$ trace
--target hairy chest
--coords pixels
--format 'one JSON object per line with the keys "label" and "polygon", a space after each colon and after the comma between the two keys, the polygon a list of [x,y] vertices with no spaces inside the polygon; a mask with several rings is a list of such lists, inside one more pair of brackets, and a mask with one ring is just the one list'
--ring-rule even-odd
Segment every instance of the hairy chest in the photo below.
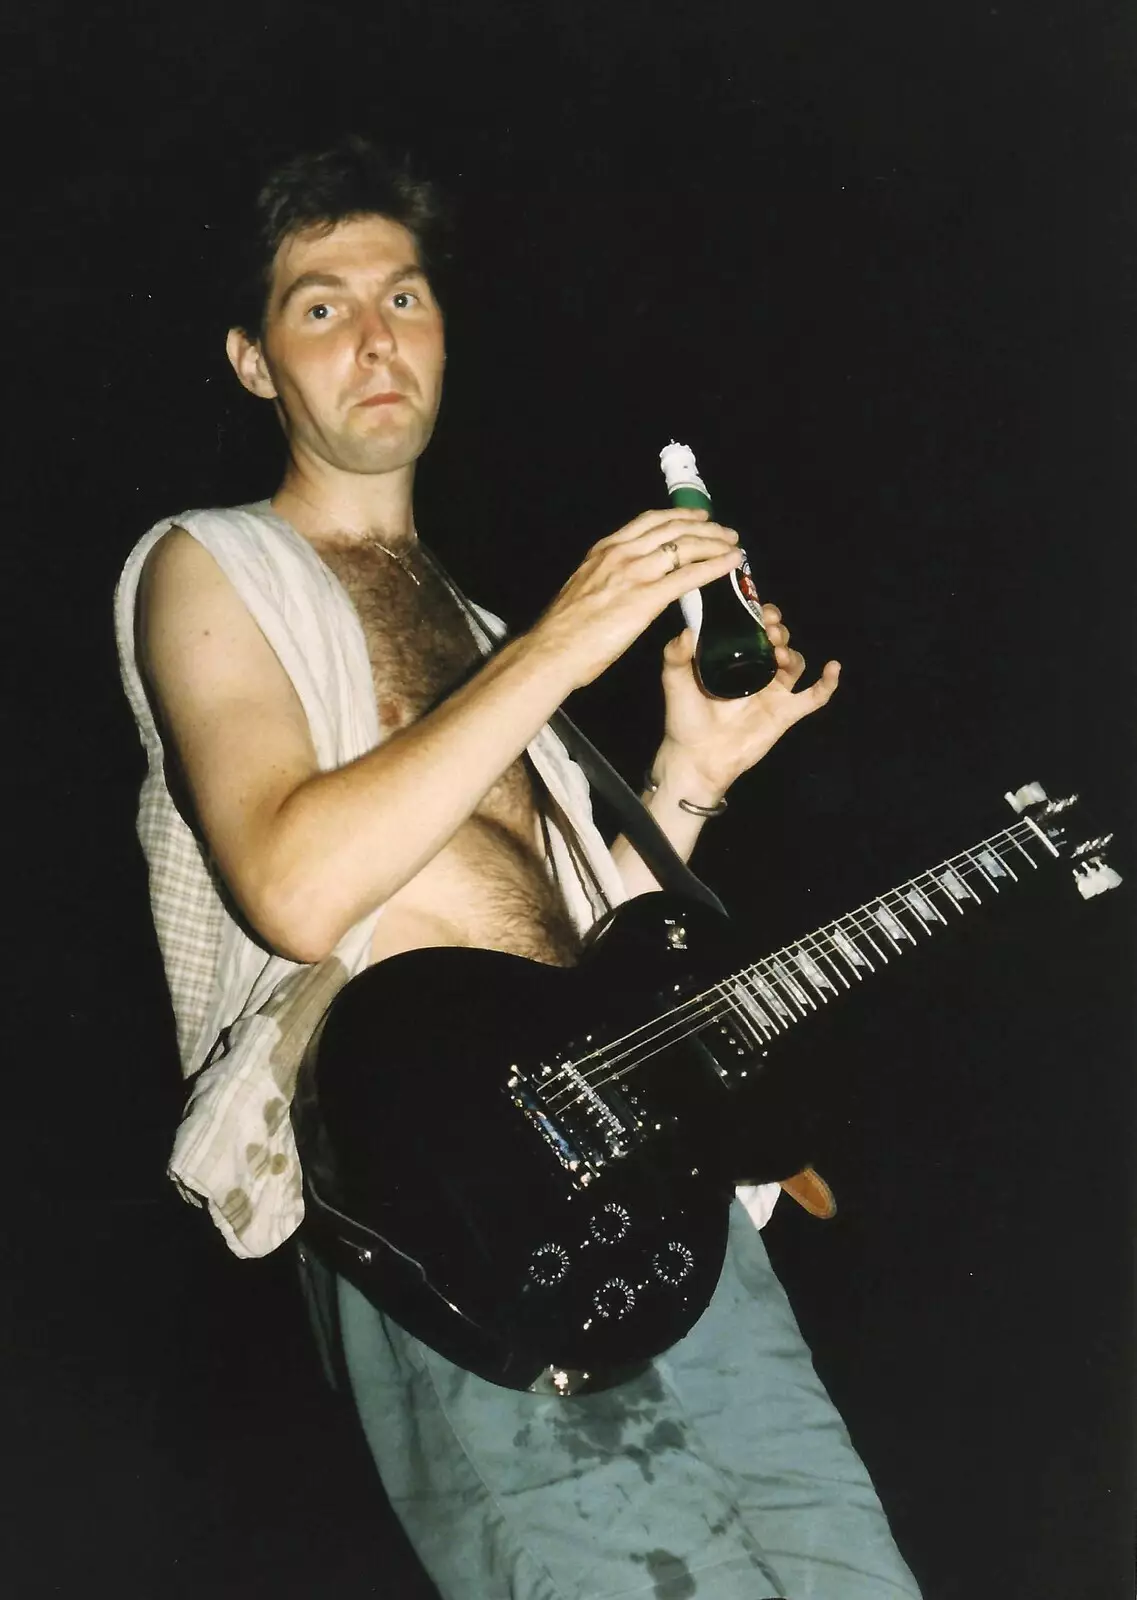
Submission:
{"label": "hairy chest", "polygon": [[[475,672],[482,658],[462,611],[442,580],[417,551],[410,559],[410,571],[381,550],[321,550],[322,558],[337,576],[352,601],[361,622],[370,659],[378,719],[384,738],[415,722]],[[529,837],[535,818],[533,787],[525,763],[519,761],[506,773],[479,808],[480,814]]]}

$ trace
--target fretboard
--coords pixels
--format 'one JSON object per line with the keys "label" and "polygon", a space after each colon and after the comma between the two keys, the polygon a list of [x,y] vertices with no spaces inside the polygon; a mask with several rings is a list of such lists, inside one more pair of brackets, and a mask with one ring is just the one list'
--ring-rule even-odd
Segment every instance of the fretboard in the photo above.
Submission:
{"label": "fretboard", "polygon": [[737,1024],[760,1045],[783,1032],[987,900],[1008,890],[1059,852],[1032,821],[1022,817],[1012,826],[905,882],[723,980],[707,993],[688,1003],[697,1016],[700,1005],[728,1009]]}
{"label": "fretboard", "polygon": [[[1052,821],[1077,803],[1077,795],[1050,802],[1040,785],[1033,784],[1005,797],[1020,816],[1004,829],[697,993],[678,1000],[655,1018],[563,1064],[542,1087],[543,1098],[556,1110],[587,1102],[594,1115],[608,1114],[597,1091],[642,1066],[671,1046],[710,1027],[729,1028],[740,1056],[764,1052],[767,1044],[924,941],[984,904],[1010,891],[1046,863],[1066,858],[1079,894],[1086,900],[1115,887],[1122,879],[1102,856],[1113,835],[1089,836],[1073,847],[1066,841],[1064,825]],[[1033,806],[1046,829],[1024,811]]]}

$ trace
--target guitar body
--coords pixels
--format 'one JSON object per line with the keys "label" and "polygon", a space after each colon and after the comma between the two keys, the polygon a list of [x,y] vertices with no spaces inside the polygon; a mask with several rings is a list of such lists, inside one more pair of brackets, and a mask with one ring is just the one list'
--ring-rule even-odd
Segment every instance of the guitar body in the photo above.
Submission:
{"label": "guitar body", "polygon": [[510,1386],[529,1387],[546,1368],[608,1373],[642,1363],[689,1332],[713,1294],[724,1259],[729,1200],[738,1180],[788,1176],[807,1159],[780,1115],[778,1141],[760,1141],[757,1101],[743,1057],[752,1046],[719,1022],[674,1043],[653,1038],[645,1059],[628,1072],[629,1048],[643,1041],[644,1027],[730,970],[737,957],[725,918],[677,896],[651,893],[620,907],[602,926],[578,967],[566,970],[480,949],[431,948],[392,957],[357,976],[337,995],[308,1051],[293,1111],[306,1179],[307,1227],[318,1250],[403,1327],[463,1367]]}
{"label": "guitar body", "polygon": [[305,1178],[306,1230],[320,1254],[406,1329],[459,1365],[509,1387],[530,1388],[549,1377],[561,1393],[608,1381],[670,1347],[694,1325],[714,1292],[724,1259],[729,1203],[736,1182],[786,1178],[810,1161],[810,1109],[824,1100],[815,1063],[825,1059],[820,1027],[812,1020],[806,1061],[784,1047],[797,1022],[833,1014],[832,1003],[969,913],[1065,860],[1082,900],[1094,898],[1122,881],[1104,856],[1111,834],[1066,835],[1075,796],[1051,801],[1036,782],[1007,795],[1014,823],[766,957],[741,967],[728,921],[702,905],[662,892],[623,905],[598,928],[580,965],[567,971],[484,950],[438,948],[406,953],[373,966],[345,986],[322,1021],[303,1063],[292,1111]]}

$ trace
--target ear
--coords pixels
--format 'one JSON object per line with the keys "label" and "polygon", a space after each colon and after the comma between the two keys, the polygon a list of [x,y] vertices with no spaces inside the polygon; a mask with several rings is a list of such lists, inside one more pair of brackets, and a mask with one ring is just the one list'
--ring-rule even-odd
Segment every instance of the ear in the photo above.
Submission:
{"label": "ear", "polygon": [[241,384],[251,393],[260,398],[277,399],[277,392],[259,344],[250,339],[243,330],[235,327],[229,330],[226,341],[226,354]]}

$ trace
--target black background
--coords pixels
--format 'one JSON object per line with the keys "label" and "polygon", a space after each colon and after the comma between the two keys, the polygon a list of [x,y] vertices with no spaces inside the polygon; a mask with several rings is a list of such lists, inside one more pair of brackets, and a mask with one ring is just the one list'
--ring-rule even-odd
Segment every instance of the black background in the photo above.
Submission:
{"label": "black background", "polygon": [[[928,1600],[1109,1600],[1132,1593],[1131,1319],[1133,648],[1134,30],[1119,4],[789,4],[321,5],[210,2],[174,18],[155,5],[42,6],[8,27],[16,117],[5,163],[15,447],[8,469],[9,775],[22,819],[8,837],[14,1006],[8,1064],[6,1281],[10,1284],[9,1593],[177,1597],[426,1595],[371,1478],[370,1458],[319,1381],[286,1259],[240,1264],[163,1177],[181,1091],[132,819],[142,757],[117,682],[110,621],[111,588],[131,543],[163,513],[270,493],[281,461],[272,418],[238,390],[223,361],[225,226],[269,157],[358,128],[409,151],[458,197],[463,221],[444,416],[420,474],[420,528],[475,596],[523,626],[594,540],[661,498],[656,452],[672,436],[692,443],[724,519],[743,529],[761,589],[781,604],[808,659],[844,661],[839,697],[739,785],[697,864],[770,948],[1000,826],[1003,792],[1032,779],[1092,799],[1096,819],[1119,830],[1123,891],[1083,905],[1072,892],[989,915],[856,1011],[840,1046],[847,1069],[819,1164],[837,1189],[840,1217],[820,1225],[783,1203],[767,1236],[826,1379],[863,1451]],[[655,747],[661,626],[573,707],[632,779]]]}

